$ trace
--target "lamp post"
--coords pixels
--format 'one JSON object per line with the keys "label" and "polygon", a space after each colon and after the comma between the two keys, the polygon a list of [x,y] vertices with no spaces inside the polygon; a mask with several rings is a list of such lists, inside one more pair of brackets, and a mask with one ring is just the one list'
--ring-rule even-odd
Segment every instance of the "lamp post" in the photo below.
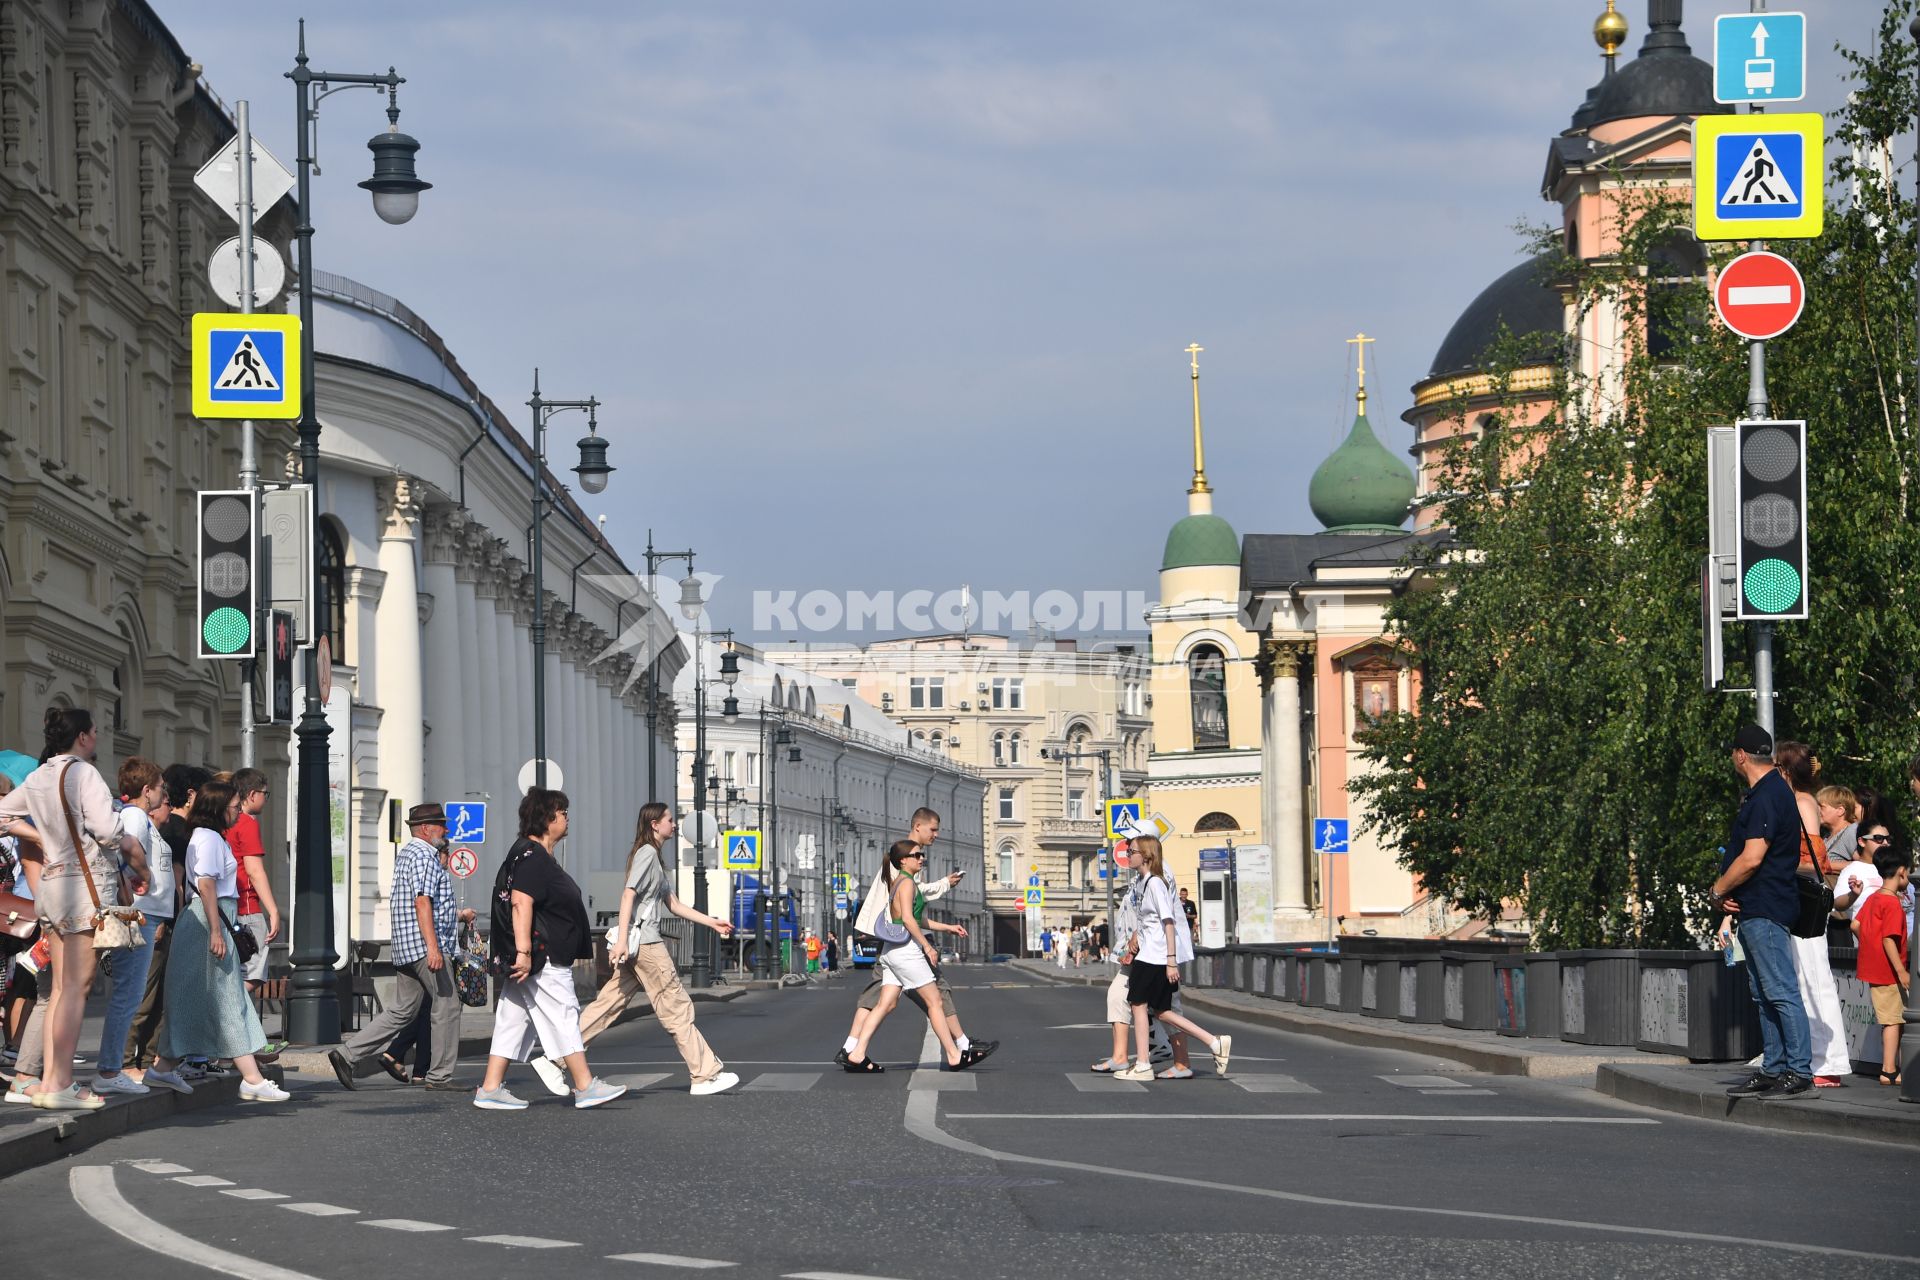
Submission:
{"label": "lamp post", "polygon": [[585,410],[588,415],[588,435],[579,441],[580,463],[574,468],[586,493],[603,492],[613,468],[606,463],[606,442],[597,436],[597,399],[552,400],[541,397],[538,368],[534,370],[533,393],[527,403],[532,410],[533,450],[531,554],[533,573],[534,609],[531,630],[533,649],[534,787],[547,788],[547,757],[545,727],[545,687],[546,607],[544,597],[543,523],[548,497],[545,490],[545,433],[547,421],[557,413],[569,410]]}
{"label": "lamp post", "polygon": [[[1087,752],[1078,752],[1066,749],[1041,747],[1041,758],[1061,761],[1063,768],[1063,809],[1066,798],[1065,770],[1069,763],[1084,760],[1099,759],[1101,766],[1102,800],[1111,798],[1111,750],[1103,749]],[[1117,870],[1112,864],[1111,850],[1102,847],[1107,862],[1105,879],[1106,919],[1110,938],[1115,914],[1114,882]],[[1084,908],[1085,883],[1082,879],[1082,900]]]}
{"label": "lamp post", "polygon": [[[1913,979],[1920,977],[1920,938],[1920,932],[1910,931],[1909,949],[1910,981],[1908,985],[1908,999],[1904,1020],[1909,1028],[1920,1027],[1920,993]],[[1913,1068],[1920,1065],[1920,1057],[1912,1046],[1917,1037],[1914,1032],[1909,1032],[1907,1054],[1901,1075],[1902,1082],[1900,1096],[1903,1102],[1920,1103],[1920,1076],[1916,1076]],[[1916,333],[1920,335],[1920,257],[1916,257]],[[1920,45],[1920,15],[1911,21],[1909,30],[1916,43]],[[1920,176],[1916,177],[1916,194],[1920,196]],[[1916,219],[1916,234],[1920,234],[1920,219]]]}
{"label": "lamp post", "polygon": [[[328,727],[320,694],[319,643],[323,618],[328,616],[324,578],[317,574],[309,632],[315,637],[304,658],[305,695],[303,713],[295,732],[299,751],[295,846],[292,972],[288,995],[288,1035],[297,1044],[327,1043],[339,1039],[341,1026],[334,971],[338,958],[333,949],[331,819],[329,810]],[[296,90],[297,287],[300,328],[301,411],[298,426],[301,481],[318,490],[320,424],[317,415],[314,331],[313,233],[310,174],[313,169],[312,133],[318,103],[332,93],[358,87],[387,90],[389,130],[368,143],[374,157],[374,176],[358,184],[370,192],[377,217],[393,225],[407,222],[417,210],[419,193],[432,185],[417,178],[413,159],[420,143],[398,130],[397,87],[406,81],[391,66],[384,75],[315,71],[309,66],[301,20],[294,68],[286,73]],[[309,532],[311,554],[317,558],[321,544],[318,503],[313,503]]]}

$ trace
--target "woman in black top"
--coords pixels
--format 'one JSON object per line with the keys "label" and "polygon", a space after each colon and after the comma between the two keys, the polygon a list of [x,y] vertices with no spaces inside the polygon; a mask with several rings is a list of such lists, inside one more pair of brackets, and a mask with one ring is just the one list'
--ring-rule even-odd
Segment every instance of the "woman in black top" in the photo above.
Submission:
{"label": "woman in black top", "polygon": [[580,1030],[580,1010],[573,983],[572,964],[589,954],[589,924],[581,890],[552,854],[568,828],[567,796],[561,791],[533,787],[519,805],[520,835],[498,872],[492,894],[491,944],[496,970],[502,977],[486,1077],[474,1098],[481,1109],[518,1110],[528,1105],[505,1089],[505,1076],[510,1061],[526,1061],[537,1043],[549,1060],[563,1062],[572,1079],[574,1107],[584,1109],[614,1100],[626,1091],[593,1077],[586,1061]]}

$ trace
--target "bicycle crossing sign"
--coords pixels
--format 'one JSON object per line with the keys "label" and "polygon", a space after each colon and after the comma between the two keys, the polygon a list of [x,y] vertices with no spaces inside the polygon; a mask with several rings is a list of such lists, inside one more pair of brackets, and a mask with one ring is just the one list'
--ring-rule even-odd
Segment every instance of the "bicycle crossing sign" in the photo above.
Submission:
{"label": "bicycle crossing sign", "polygon": [[747,871],[756,872],[761,869],[761,832],[757,830],[730,830],[723,833],[722,841],[724,869],[731,872]]}
{"label": "bicycle crossing sign", "polygon": [[447,817],[447,837],[449,841],[464,844],[476,844],[485,843],[487,837],[486,814],[487,805],[483,802],[448,802],[444,806]]}
{"label": "bicycle crossing sign", "polygon": [[1774,115],[1718,115],[1697,117],[1693,126],[1694,210],[1695,234],[1703,240],[1790,239],[1816,238],[1822,233],[1824,220],[1824,117],[1817,113],[1787,113]]}
{"label": "bicycle crossing sign", "polygon": [[193,316],[191,374],[193,415],[205,419],[296,419],[301,414],[300,323],[298,316],[269,313],[244,314],[198,313]]}

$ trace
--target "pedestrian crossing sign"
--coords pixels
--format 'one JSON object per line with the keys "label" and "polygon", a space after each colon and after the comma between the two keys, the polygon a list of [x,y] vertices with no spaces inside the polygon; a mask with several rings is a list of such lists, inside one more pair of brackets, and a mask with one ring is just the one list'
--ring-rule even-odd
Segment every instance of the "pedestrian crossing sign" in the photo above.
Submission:
{"label": "pedestrian crossing sign", "polygon": [[761,868],[761,832],[757,830],[730,830],[723,833],[722,839],[723,857],[723,868],[730,872],[758,872]]}
{"label": "pedestrian crossing sign", "polygon": [[1106,836],[1109,841],[1133,837],[1145,830],[1143,822],[1144,802],[1138,798],[1117,798],[1107,800],[1105,806]]}
{"label": "pedestrian crossing sign", "polygon": [[294,419],[301,416],[300,321],[297,316],[269,313],[247,314],[196,313],[192,324],[192,410],[195,417],[209,419]]}
{"label": "pedestrian crossing sign", "polygon": [[1695,233],[1702,240],[1795,239],[1816,238],[1822,233],[1824,208],[1824,117],[1816,112],[1770,115],[1711,115],[1695,119],[1693,148]]}
{"label": "pedestrian crossing sign", "polygon": [[1029,887],[1025,892],[1025,905],[1030,910],[1038,910],[1044,906],[1045,892],[1044,887]]}

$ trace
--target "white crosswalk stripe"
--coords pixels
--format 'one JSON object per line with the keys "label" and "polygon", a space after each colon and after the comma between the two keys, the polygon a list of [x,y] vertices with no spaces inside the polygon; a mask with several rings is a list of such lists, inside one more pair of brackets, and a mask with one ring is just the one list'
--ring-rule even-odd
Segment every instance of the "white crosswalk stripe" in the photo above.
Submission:
{"label": "white crosswalk stripe", "polygon": [[909,1075],[908,1088],[914,1090],[927,1090],[967,1092],[977,1092],[979,1078],[969,1073],[950,1073],[933,1070],[916,1070]]}
{"label": "white crosswalk stripe", "polygon": [[192,1172],[187,1166],[156,1160],[143,1160],[130,1162],[132,1167],[151,1174],[160,1175],[185,1174]]}
{"label": "white crosswalk stripe", "polygon": [[429,1233],[455,1230],[452,1226],[410,1219],[378,1219],[365,1221],[360,1225],[390,1230],[413,1233]]}
{"label": "white crosswalk stripe", "polygon": [[553,1249],[579,1247],[578,1242],[526,1236],[503,1234],[467,1237],[467,1242],[495,1244],[506,1247],[538,1249]]}
{"label": "white crosswalk stripe", "polygon": [[625,1254],[609,1255],[608,1260],[640,1263],[654,1265],[695,1269],[712,1269],[734,1267],[737,1263],[727,1261],[648,1252],[638,1252]]}
{"label": "white crosswalk stripe", "polygon": [[255,1201],[271,1201],[284,1200],[290,1198],[284,1194],[257,1188],[233,1188],[224,1190],[220,1194],[244,1200]]}
{"label": "white crosswalk stripe", "polygon": [[1402,1075],[1384,1074],[1376,1077],[1395,1086],[1426,1091],[1467,1089],[1466,1083],[1450,1077],[1435,1075]]}
{"label": "white crosswalk stripe", "polygon": [[353,1209],[317,1202],[300,1202],[279,1205],[281,1208],[311,1216],[319,1217],[353,1215],[359,1212]]}
{"label": "white crosswalk stripe", "polygon": [[1066,1077],[1076,1090],[1085,1093],[1138,1093],[1145,1092],[1147,1087],[1144,1083],[1118,1080],[1109,1075],[1068,1073]]}
{"label": "white crosswalk stripe", "polygon": [[1247,1092],[1258,1094],[1312,1094],[1321,1092],[1316,1088],[1286,1074],[1267,1074],[1263,1075],[1236,1075],[1228,1077],[1230,1083]]}
{"label": "white crosswalk stripe", "polygon": [[669,1073],[660,1072],[613,1077],[608,1079],[608,1083],[627,1087],[632,1092],[638,1092],[669,1079]]}
{"label": "white crosswalk stripe", "polygon": [[230,1187],[235,1184],[230,1180],[208,1175],[193,1175],[173,1178],[173,1180],[184,1185],[196,1187]]}
{"label": "white crosswalk stripe", "polygon": [[798,1092],[810,1090],[823,1076],[823,1072],[766,1072],[740,1086],[742,1092],[774,1091],[783,1092]]}

